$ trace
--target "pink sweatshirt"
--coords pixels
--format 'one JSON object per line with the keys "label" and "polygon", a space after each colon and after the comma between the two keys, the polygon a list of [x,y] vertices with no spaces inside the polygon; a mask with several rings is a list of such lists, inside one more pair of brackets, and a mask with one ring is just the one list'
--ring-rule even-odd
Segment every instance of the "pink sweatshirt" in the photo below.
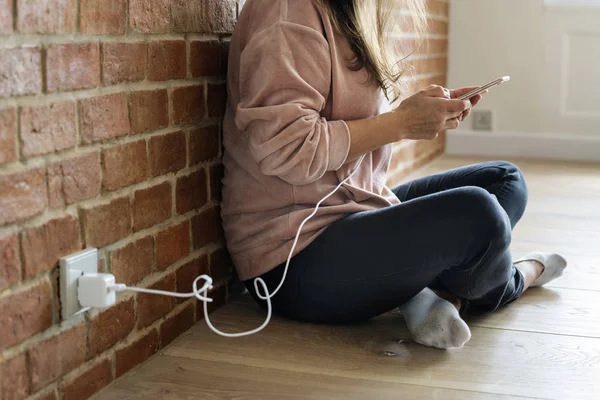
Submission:
{"label": "pink sweatshirt", "polygon": [[[224,158],[225,173],[223,184],[222,216],[227,245],[242,281],[264,274],[286,260],[299,225],[313,210],[316,203],[332,190],[356,168],[358,161],[346,162],[350,146],[350,135],[346,121],[378,115],[387,104],[379,87],[370,81],[365,70],[353,72],[346,66],[353,53],[345,39],[335,32],[326,11],[314,0],[246,0],[230,45],[228,81],[228,104],[224,121]],[[391,206],[400,202],[385,184],[391,156],[391,146],[387,145],[366,155],[357,172],[347,184],[321,206],[318,213],[304,227],[294,254],[308,246],[331,223],[353,213]]]}

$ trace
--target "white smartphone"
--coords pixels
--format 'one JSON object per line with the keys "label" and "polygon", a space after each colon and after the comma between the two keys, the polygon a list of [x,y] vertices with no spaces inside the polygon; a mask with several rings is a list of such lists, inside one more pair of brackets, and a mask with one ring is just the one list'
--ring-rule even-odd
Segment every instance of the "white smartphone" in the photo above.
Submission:
{"label": "white smartphone", "polygon": [[496,86],[507,82],[511,80],[510,76],[505,76],[503,77],[495,80],[470,92],[469,92],[458,98],[460,100],[467,100],[494,86]]}

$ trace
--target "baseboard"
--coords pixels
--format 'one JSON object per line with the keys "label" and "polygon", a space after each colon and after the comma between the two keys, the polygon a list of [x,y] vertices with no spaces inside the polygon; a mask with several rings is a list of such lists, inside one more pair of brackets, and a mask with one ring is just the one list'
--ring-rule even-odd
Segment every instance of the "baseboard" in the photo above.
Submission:
{"label": "baseboard", "polygon": [[527,132],[488,132],[465,130],[447,131],[447,138],[446,153],[452,155],[502,157],[510,157],[563,160],[570,161],[600,162],[600,133],[598,138],[577,136],[568,134],[563,135]]}

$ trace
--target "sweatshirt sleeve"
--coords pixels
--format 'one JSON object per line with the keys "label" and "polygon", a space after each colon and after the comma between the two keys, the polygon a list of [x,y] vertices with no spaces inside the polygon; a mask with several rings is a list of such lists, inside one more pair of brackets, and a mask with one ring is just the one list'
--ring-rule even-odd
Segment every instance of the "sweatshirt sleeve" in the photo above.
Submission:
{"label": "sweatshirt sleeve", "polygon": [[350,132],[345,121],[328,121],[319,114],[325,107],[331,84],[331,58],[329,46],[323,35],[309,27],[288,22],[278,22],[252,38],[241,54],[240,67],[240,100],[236,112],[236,125],[249,136],[250,151],[265,175],[278,177],[291,184],[302,185],[317,181],[327,172],[339,169],[345,163],[350,147]]}

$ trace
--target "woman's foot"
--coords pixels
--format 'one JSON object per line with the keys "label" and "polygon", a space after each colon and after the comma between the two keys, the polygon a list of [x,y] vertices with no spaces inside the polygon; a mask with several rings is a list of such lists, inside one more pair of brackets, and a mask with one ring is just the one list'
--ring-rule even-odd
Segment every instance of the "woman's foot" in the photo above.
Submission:
{"label": "woman's foot", "polygon": [[405,304],[397,309],[403,316],[413,339],[417,342],[426,346],[443,349],[460,348],[470,339],[471,335],[470,329],[464,321],[460,318],[458,310],[460,303],[456,306],[435,294],[431,289],[426,288]]}
{"label": "woman's foot", "polygon": [[528,254],[520,260],[516,261],[515,265],[523,275],[525,280],[525,290],[531,287],[537,287],[542,286],[559,277],[562,276],[563,272],[567,265],[567,262],[565,258],[557,254],[536,252],[533,252]]}

